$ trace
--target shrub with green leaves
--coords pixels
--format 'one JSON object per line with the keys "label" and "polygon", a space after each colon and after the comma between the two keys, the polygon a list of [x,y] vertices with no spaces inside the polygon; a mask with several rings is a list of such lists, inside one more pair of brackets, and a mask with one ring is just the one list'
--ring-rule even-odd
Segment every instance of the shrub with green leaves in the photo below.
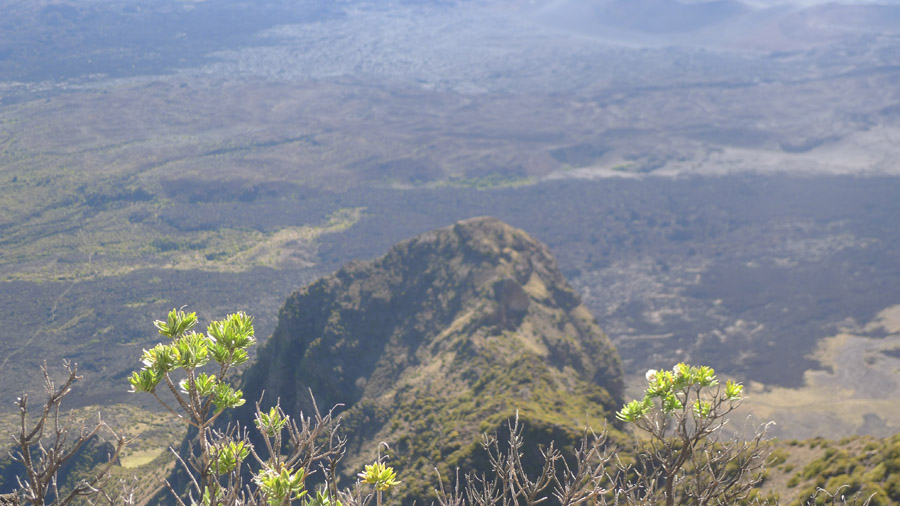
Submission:
{"label": "shrub with green leaves", "polygon": [[[133,392],[149,392],[172,413],[182,418],[187,415],[186,421],[199,429],[202,425],[210,423],[227,408],[243,405],[242,393],[223,380],[232,367],[246,362],[249,358],[247,349],[255,343],[252,318],[240,312],[227,316],[224,320],[212,322],[207,329],[207,335],[191,331],[197,323],[197,315],[173,309],[168,315],[167,321],[156,321],[155,325],[161,335],[169,338],[172,342],[159,344],[142,353],[143,368],[133,373],[129,379]],[[158,395],[157,387],[163,382],[185,414],[175,410]],[[218,375],[198,371],[213,360],[218,367]],[[178,381],[178,389],[171,375],[179,370],[183,371],[185,377]]]}
{"label": "shrub with green leaves", "polygon": [[[141,359],[143,367],[128,378],[133,392],[144,392],[153,395],[165,408],[196,429],[199,452],[188,456],[188,460],[197,473],[197,479],[193,479],[198,499],[190,496],[190,503],[212,505],[232,503],[237,500],[242,492],[229,485],[239,481],[240,463],[250,455],[251,447],[247,441],[237,441],[212,429],[214,421],[227,409],[245,404],[242,393],[225,380],[234,366],[245,363],[249,359],[248,350],[255,342],[252,318],[240,312],[232,314],[221,320],[210,322],[204,335],[193,330],[198,321],[196,314],[174,309],[169,312],[165,321],[154,321],[157,332],[170,340],[143,351]],[[215,372],[201,370],[208,367]]]}
{"label": "shrub with green leaves", "polygon": [[[193,330],[198,320],[196,314],[173,309],[164,321],[156,321],[155,326],[169,341],[143,351],[141,359],[144,366],[129,377],[132,391],[151,394],[167,409],[195,429],[197,449],[191,448],[188,454],[177,458],[189,476],[190,488],[185,499],[169,486],[181,506],[193,505],[212,506],[229,505],[288,506],[298,500],[305,506],[365,506],[375,498],[380,506],[382,493],[399,483],[392,468],[384,465],[380,458],[362,473],[354,491],[338,491],[335,468],[343,456],[346,439],[338,434],[340,421],[330,411],[323,415],[316,408],[314,416],[289,416],[277,405],[265,411],[257,403],[255,423],[265,445],[265,459],[253,447],[244,428],[235,426],[223,431],[215,429],[214,423],[227,409],[244,405],[243,393],[226,380],[234,367],[248,361],[248,349],[256,343],[252,318],[240,312],[210,323],[204,335]],[[306,479],[318,470],[325,476],[325,485],[312,496],[306,486]],[[253,480],[245,488],[242,478],[242,464],[252,457],[258,466],[250,471]]]}
{"label": "shrub with green leaves", "polygon": [[632,477],[621,486],[626,502],[637,504],[737,504],[750,498],[755,488],[763,479],[768,451],[764,441],[766,426],[761,427],[749,440],[720,440],[721,431],[730,413],[739,406],[743,398],[743,385],[730,380],[720,383],[712,368],[679,363],[671,370],[651,370],[646,373],[647,386],[643,398],[630,401],[616,414],[617,419],[632,425],[647,436],[638,443],[635,465],[623,470],[623,475]]}

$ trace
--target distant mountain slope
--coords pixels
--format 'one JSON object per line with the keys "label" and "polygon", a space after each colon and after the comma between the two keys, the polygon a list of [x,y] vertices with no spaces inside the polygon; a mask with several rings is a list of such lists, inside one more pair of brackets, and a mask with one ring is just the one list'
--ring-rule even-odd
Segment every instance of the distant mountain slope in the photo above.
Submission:
{"label": "distant mountain slope", "polygon": [[556,28],[588,34],[610,41],[617,40],[640,44],[695,45],[727,49],[774,51],[788,51],[801,50],[864,36],[897,35],[900,6],[874,3],[846,4],[838,2],[821,2],[809,5],[784,3],[762,5],[757,2],[733,0],[551,0],[537,8],[538,20]]}
{"label": "distant mountain slope", "polygon": [[[407,502],[430,493],[436,465],[445,473],[459,465],[475,465],[478,434],[499,429],[518,411],[528,427],[531,441],[574,438],[588,421],[599,427],[621,401],[622,369],[615,349],[559,271],[547,247],[521,231],[492,218],[475,218],[424,234],[395,246],[384,256],[372,262],[355,262],[293,294],[281,309],[277,329],[244,377],[244,397],[254,400],[263,390],[269,403],[278,398],[288,414],[310,409],[308,389],[315,393],[320,408],[344,403],[344,425],[352,436],[344,470],[349,474],[374,458],[380,441],[390,443],[403,483],[400,492]],[[245,424],[251,424],[251,410],[245,409],[236,415]]]}

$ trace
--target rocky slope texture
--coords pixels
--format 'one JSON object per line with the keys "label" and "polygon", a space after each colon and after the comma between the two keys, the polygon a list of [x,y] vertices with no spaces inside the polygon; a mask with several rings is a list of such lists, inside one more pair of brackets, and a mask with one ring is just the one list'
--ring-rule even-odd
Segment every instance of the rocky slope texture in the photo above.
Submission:
{"label": "rocky slope texture", "polygon": [[[477,444],[481,431],[502,431],[506,420],[517,412],[527,425],[527,435],[533,444],[553,438],[563,441],[575,439],[587,422],[600,427],[621,401],[621,364],[614,347],[560,273],[548,248],[521,231],[492,218],[475,218],[401,242],[376,261],[355,262],[291,295],[280,312],[278,327],[244,377],[244,397],[254,400],[264,389],[267,405],[278,397],[288,414],[310,409],[308,389],[315,393],[320,408],[344,403],[344,426],[352,437],[344,467],[348,475],[375,457],[379,441],[391,444],[392,464],[401,472],[403,502],[427,496],[432,489],[435,465],[445,474],[457,466],[479,466],[481,449]],[[248,408],[236,413],[245,425],[253,422]]]}

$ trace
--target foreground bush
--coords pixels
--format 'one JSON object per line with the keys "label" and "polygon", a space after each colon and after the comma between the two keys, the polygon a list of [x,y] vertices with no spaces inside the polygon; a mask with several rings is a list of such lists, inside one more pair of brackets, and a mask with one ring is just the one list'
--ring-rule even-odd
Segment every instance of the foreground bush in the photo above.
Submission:
{"label": "foreground bush", "polygon": [[624,495],[628,504],[647,502],[669,506],[676,504],[736,504],[749,500],[756,487],[763,481],[769,452],[764,442],[767,425],[759,428],[749,440],[719,440],[728,415],[742,402],[743,386],[730,380],[720,385],[713,368],[680,363],[670,371],[649,370],[646,376],[648,384],[644,397],[626,404],[616,415],[619,420],[629,423],[648,436],[648,440],[638,446],[634,463],[629,469],[633,476],[626,484]]}
{"label": "foreground bush", "polygon": [[[564,455],[553,443],[539,449],[540,461],[532,474],[524,461],[526,444],[518,417],[508,422],[508,437],[502,441],[495,435],[483,435],[482,446],[488,457],[489,472],[440,477],[436,495],[439,506],[532,506],[543,503],[571,506],[582,505],[720,505],[777,503],[755,496],[765,475],[769,455],[764,424],[747,440],[721,438],[727,416],[743,401],[743,386],[732,381],[720,382],[711,368],[678,363],[672,371],[648,371],[645,396],[626,404],[615,416],[636,431],[636,444],[617,453],[604,433],[596,434],[588,428],[572,455]],[[277,404],[264,410],[257,402],[255,424],[265,450],[251,445],[247,428],[238,426],[216,429],[214,423],[226,410],[245,404],[244,395],[226,380],[231,371],[248,360],[248,350],[255,342],[252,318],[240,312],[210,323],[205,334],[195,332],[197,314],[172,309],[165,321],[155,321],[156,328],[168,341],[142,352],[143,367],[129,378],[133,391],[152,395],[162,406],[190,426],[194,435],[185,453],[175,456],[188,478],[188,491],[166,484],[178,505],[359,506],[382,505],[384,493],[400,482],[380,456],[357,475],[355,487],[339,489],[336,470],[345,453],[347,438],[340,433],[340,418],[331,410],[324,414],[314,407],[312,415],[289,416]],[[44,369],[48,398],[38,419],[30,425],[27,395],[18,399],[22,428],[14,438],[18,446],[15,456],[27,470],[16,493],[0,497],[0,504],[66,505],[80,499],[89,503],[134,505],[133,490],[108,483],[109,470],[128,441],[101,422],[76,432],[60,418],[60,403],[79,377],[67,364],[68,379],[58,388]],[[57,480],[60,467],[101,430],[110,430],[116,443],[108,461],[92,476],[63,491]],[[848,504],[843,493],[859,490],[836,485],[833,493],[817,490],[800,504]],[[307,481],[317,473],[318,489],[308,490]],[[868,504],[871,499],[855,498],[850,502]]]}
{"label": "foreground bush", "polygon": [[[65,363],[66,377],[60,385],[53,380],[44,364],[42,371],[47,398],[36,417],[32,414],[28,395],[24,394],[17,399],[19,430],[12,435],[15,445],[9,456],[24,469],[24,475],[18,478],[18,490],[10,494],[0,495],[0,504],[17,504],[23,502],[37,506],[64,506],[80,500],[92,499],[110,504],[130,504],[130,498],[108,482],[111,468],[128,443],[125,436],[114,431],[99,417],[94,424],[76,423],[71,415],[61,413],[61,405],[75,383],[83,378],[77,374],[77,366]],[[82,451],[96,441],[100,432],[108,432],[115,443],[107,461],[96,469],[92,476],[77,481],[67,489],[61,488],[59,478],[62,469],[71,463],[74,457],[82,455]]]}
{"label": "foreground bush", "polygon": [[[251,317],[239,312],[210,323],[204,335],[193,331],[197,321],[196,314],[172,309],[165,321],[155,321],[159,333],[171,340],[144,351],[142,357],[143,367],[129,378],[133,391],[149,393],[162,405],[196,431],[195,442],[184,455],[176,457],[189,476],[190,487],[185,498],[169,484],[169,488],[178,504],[210,506],[253,505],[285,506],[301,500],[306,506],[341,506],[341,502],[364,506],[373,499],[381,506],[383,492],[397,484],[393,470],[378,460],[361,472],[354,491],[338,491],[335,469],[345,452],[346,439],[337,434],[339,423],[330,411],[323,416],[317,409],[312,417],[299,414],[295,420],[276,406],[264,411],[257,403],[255,423],[267,450],[265,459],[250,442],[246,427],[229,427],[223,431],[214,429],[214,421],[228,409],[244,405],[243,393],[226,381],[227,374],[236,366],[248,361],[248,349],[256,343]],[[325,485],[312,495],[306,488],[306,478],[318,471],[325,476]],[[252,477],[248,484],[243,481],[245,465],[250,458],[255,465],[247,466]],[[170,401],[166,401],[157,390],[160,386]],[[214,369],[215,375],[203,370]]]}

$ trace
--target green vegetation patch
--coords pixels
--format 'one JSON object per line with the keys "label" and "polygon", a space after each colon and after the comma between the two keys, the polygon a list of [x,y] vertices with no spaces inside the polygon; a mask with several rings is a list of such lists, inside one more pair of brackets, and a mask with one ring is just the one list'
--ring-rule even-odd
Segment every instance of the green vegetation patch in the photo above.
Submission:
{"label": "green vegetation patch", "polygon": [[78,234],[55,234],[16,242],[14,237],[0,241],[0,249],[5,252],[0,263],[0,274],[3,280],[41,281],[84,280],[125,274],[137,269],[150,268],[190,269],[221,272],[240,272],[259,266],[274,267],[307,267],[317,264],[316,241],[321,235],[341,232],[358,223],[365,208],[340,209],[330,214],[321,222],[313,225],[287,226],[265,231],[249,228],[222,228],[173,233],[163,232],[153,219],[130,223],[127,217],[141,210],[151,214],[155,206],[151,204],[136,204],[124,209],[110,210],[86,219]]}

